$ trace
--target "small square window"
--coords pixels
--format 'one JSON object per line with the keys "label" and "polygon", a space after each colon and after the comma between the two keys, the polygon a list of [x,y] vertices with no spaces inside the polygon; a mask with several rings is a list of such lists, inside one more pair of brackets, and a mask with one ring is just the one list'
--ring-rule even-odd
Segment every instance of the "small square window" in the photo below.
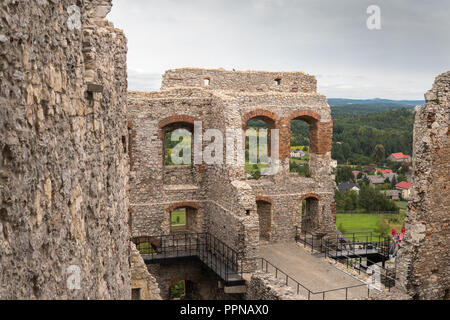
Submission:
{"label": "small square window", "polygon": [[186,226],[186,208],[180,208],[171,212],[171,226],[174,227],[179,227]]}
{"label": "small square window", "polygon": [[277,78],[275,79],[274,80],[274,85],[276,86],[280,86],[281,84],[281,78]]}
{"label": "small square window", "polygon": [[204,78],[203,82],[204,80],[204,86],[209,86],[210,84],[210,79],[208,78]]}
{"label": "small square window", "polygon": [[141,300],[141,288],[132,288],[132,300]]}

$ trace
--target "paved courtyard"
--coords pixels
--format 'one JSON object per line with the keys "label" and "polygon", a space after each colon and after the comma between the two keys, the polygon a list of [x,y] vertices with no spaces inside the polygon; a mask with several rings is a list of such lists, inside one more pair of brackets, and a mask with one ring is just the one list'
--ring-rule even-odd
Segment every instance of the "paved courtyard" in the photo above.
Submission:
{"label": "paved courtyard", "polygon": [[[364,283],[339,270],[322,258],[313,255],[295,243],[282,243],[280,244],[268,245],[260,247],[260,256],[264,258],[287,274],[312,291],[317,292],[342,288],[364,284]],[[348,290],[348,299],[367,297],[367,285],[362,287],[352,288]],[[338,290],[340,291],[328,292],[325,296],[325,300],[332,300],[345,299],[346,295],[346,290]],[[323,293],[315,295],[311,295],[311,299],[323,299]],[[306,290],[301,289],[300,294],[306,297],[307,293]],[[296,288],[296,286],[293,282],[289,282],[289,285]],[[282,275],[278,274],[278,279],[285,279]],[[268,271],[274,273],[274,269],[269,267]]]}

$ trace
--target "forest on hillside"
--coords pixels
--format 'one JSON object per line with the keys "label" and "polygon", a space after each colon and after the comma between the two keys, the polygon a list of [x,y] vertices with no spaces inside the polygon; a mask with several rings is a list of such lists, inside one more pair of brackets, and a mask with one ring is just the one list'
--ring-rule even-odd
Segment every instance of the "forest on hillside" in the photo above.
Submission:
{"label": "forest on hillside", "polygon": [[401,108],[403,109],[390,110],[380,113],[374,113],[358,116],[351,116],[334,119],[332,158],[338,161],[338,163],[358,164],[363,165],[373,162],[381,162],[392,153],[401,152],[405,154],[412,155],[413,130],[414,120],[414,114],[411,109]]}
{"label": "forest on hillside", "polygon": [[[414,115],[413,108],[411,105],[401,104],[390,104],[384,103],[361,104],[331,105],[334,122],[332,158],[343,164],[367,165],[373,162],[383,162],[391,153],[402,152],[405,154],[412,155],[412,150]],[[309,146],[309,125],[302,121],[292,121],[291,127],[292,133],[291,146]]]}
{"label": "forest on hillside", "polygon": [[[411,156],[412,152],[414,113],[411,108],[396,108],[382,112],[378,112],[385,109],[382,105],[379,110],[377,105],[364,106],[360,108],[353,106],[344,107],[331,107],[334,118],[332,158],[336,160],[341,164],[348,164],[365,165],[375,162],[383,162],[391,153],[402,152]],[[291,127],[292,133],[291,146],[309,146],[309,127],[304,121],[292,121]]]}

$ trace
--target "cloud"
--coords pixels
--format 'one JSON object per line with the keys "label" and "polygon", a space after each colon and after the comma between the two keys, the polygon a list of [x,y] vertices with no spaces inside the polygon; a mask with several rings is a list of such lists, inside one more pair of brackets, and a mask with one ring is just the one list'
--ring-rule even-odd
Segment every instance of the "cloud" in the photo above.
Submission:
{"label": "cloud", "polygon": [[141,70],[137,70],[129,69],[128,72],[128,82],[129,90],[134,91],[152,91],[159,90],[161,86],[162,76],[161,74],[147,73]]}
{"label": "cloud", "polygon": [[114,5],[109,17],[116,25],[124,30],[128,38],[128,60],[130,89],[160,88],[156,80],[167,69],[183,67],[194,67],[235,69],[239,70],[304,71],[318,76],[319,90],[328,96],[344,95],[352,96],[412,99],[423,99],[423,93],[429,89],[436,75],[450,69],[450,20],[448,16],[450,1],[444,0],[427,1],[411,0],[376,0],[381,9],[382,30],[368,31],[366,24],[368,6],[375,3],[371,0],[245,0],[194,0],[190,1],[174,0],[113,0]]}

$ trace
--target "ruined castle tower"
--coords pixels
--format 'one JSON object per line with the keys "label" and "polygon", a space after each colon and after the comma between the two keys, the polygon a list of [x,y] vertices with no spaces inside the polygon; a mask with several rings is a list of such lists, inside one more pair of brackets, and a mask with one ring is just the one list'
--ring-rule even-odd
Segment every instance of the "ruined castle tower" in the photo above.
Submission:
{"label": "ruined castle tower", "polygon": [[425,95],[426,105],[417,111],[414,130],[414,175],[411,199],[408,208],[404,246],[399,252],[397,275],[399,277],[400,287],[408,293],[413,299],[450,299],[450,190],[449,186],[450,178],[450,71],[437,77],[432,89]]}
{"label": "ruined castle tower", "polygon": [[128,170],[126,111],[127,80],[126,65],[126,40],[122,32],[116,29],[105,18],[111,7],[111,0],[78,1],[74,0],[46,1],[23,1],[1,0],[0,8],[0,299],[122,299],[131,297],[130,277],[128,207],[127,188]]}
{"label": "ruined castle tower", "polygon": [[[330,108],[325,97],[316,91],[317,82],[313,76],[300,72],[285,72],[233,71],[188,68],[167,71],[163,77],[162,90],[154,92],[129,92],[128,110],[131,169],[130,176],[130,205],[132,213],[132,233],[134,237],[167,235],[181,232],[196,233],[210,233],[238,252],[243,259],[258,257],[259,241],[270,242],[294,241],[297,227],[323,234],[335,231],[333,208],[335,184],[331,174],[330,162],[331,158],[332,124]],[[239,145],[237,137],[229,147],[229,132],[241,132],[244,141],[247,124],[252,118],[264,121],[270,129],[279,129],[279,171],[273,175],[264,176],[257,180],[248,179],[243,163],[226,161],[228,156],[236,157],[237,148],[245,148],[245,143]],[[207,129],[215,129],[223,145],[215,153],[223,154],[223,161],[218,163],[194,162],[183,166],[166,163],[167,152],[164,145],[167,133],[182,128],[192,133],[192,140],[200,139],[200,150],[206,150],[212,140],[207,134]],[[304,177],[290,171],[291,120],[302,120],[309,124],[310,138],[310,176]],[[186,224],[174,228],[171,224],[171,213],[182,208],[186,213]],[[192,154],[199,147],[193,143]],[[158,279],[161,288],[165,284]]]}

